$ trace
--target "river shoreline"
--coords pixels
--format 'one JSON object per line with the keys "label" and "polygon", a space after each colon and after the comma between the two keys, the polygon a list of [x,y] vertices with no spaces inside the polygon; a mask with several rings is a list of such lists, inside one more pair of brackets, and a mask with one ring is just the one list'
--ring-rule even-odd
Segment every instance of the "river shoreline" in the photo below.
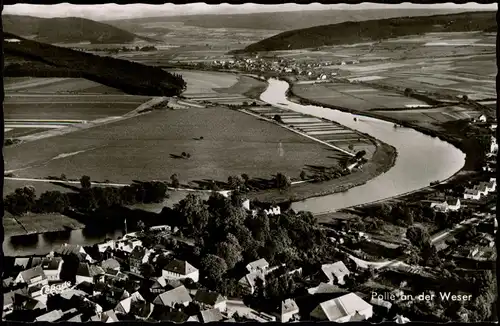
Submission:
{"label": "river shoreline", "polygon": [[[477,163],[479,159],[472,150],[470,146],[466,146],[463,140],[452,135],[420,126],[410,122],[366,111],[359,111],[352,109],[343,107],[339,107],[329,104],[313,100],[298,95],[293,91],[294,83],[286,77],[281,80],[288,82],[289,86],[286,94],[290,101],[306,105],[313,105],[367,117],[386,121],[394,123],[404,127],[413,129],[423,134],[437,138],[454,146],[463,152],[466,157],[464,166],[447,179],[443,180],[438,180],[440,184],[454,182],[464,177],[464,173],[471,171],[471,166],[473,166]],[[407,193],[389,197],[378,201],[353,206],[345,208],[346,209],[354,208],[388,201],[396,199],[401,199],[405,197],[418,195],[430,190],[435,186],[429,186],[418,189],[416,189]]]}

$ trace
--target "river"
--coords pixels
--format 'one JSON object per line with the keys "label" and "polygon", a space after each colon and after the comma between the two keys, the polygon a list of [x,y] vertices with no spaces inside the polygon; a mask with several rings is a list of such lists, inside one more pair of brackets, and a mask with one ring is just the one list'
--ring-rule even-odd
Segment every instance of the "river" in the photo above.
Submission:
{"label": "river", "polygon": [[[370,202],[398,195],[428,186],[433,181],[446,179],[461,169],[465,162],[465,154],[452,145],[409,128],[394,128],[393,123],[371,118],[359,116],[327,108],[309,105],[305,106],[288,101],[286,94],[288,83],[274,79],[270,79],[268,88],[261,96],[261,100],[278,107],[323,118],[337,122],[348,127],[370,135],[396,148],[398,154],[395,164],[390,170],[362,185],[341,193],[312,198],[292,204],[292,208],[298,211],[303,210],[315,213],[321,213]],[[124,233],[120,230],[112,234],[90,236],[82,230],[74,230],[60,233],[5,238],[3,246],[5,256],[16,256],[36,254],[46,254],[54,247],[66,242],[71,244],[90,245],[101,242],[106,238],[117,238]]]}
{"label": "river", "polygon": [[460,170],[465,163],[465,154],[454,146],[437,138],[428,136],[410,128],[395,128],[393,123],[318,106],[297,104],[288,100],[285,94],[289,87],[287,82],[270,78],[268,89],[260,95],[262,100],[277,107],[315,116],[337,122],[352,129],[368,134],[379,140],[395,147],[398,153],[395,165],[388,171],[360,186],[352,188],[349,191],[320,197],[311,198],[292,204],[292,208],[297,211],[303,210],[315,213],[321,213],[361,204],[372,202],[405,193],[428,186],[432,182],[437,180],[441,181],[450,177]]}

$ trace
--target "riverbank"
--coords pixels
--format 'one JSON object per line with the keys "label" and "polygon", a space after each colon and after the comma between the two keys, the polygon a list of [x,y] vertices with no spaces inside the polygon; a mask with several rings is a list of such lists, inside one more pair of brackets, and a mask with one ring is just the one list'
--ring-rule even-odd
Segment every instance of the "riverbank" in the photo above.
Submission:
{"label": "riverbank", "polygon": [[31,214],[33,213],[20,216],[13,216],[6,213],[3,219],[4,231],[4,238],[16,236],[38,234],[52,232],[58,232],[62,231],[83,229],[86,225],[65,215],[57,214]]}
{"label": "riverbank", "polygon": [[[351,109],[332,105],[300,96],[295,93],[293,87],[293,81],[288,79],[284,79],[290,86],[287,92],[287,95],[291,101],[306,105],[313,105],[367,117],[388,121],[396,124],[402,127],[413,129],[423,134],[439,139],[448,143],[461,150],[465,155],[465,162],[461,169],[445,180],[435,180],[441,183],[458,183],[470,179],[470,175],[475,174],[475,170],[481,162],[481,156],[475,139],[465,138],[461,130],[460,125],[451,123],[444,124],[434,129],[407,121],[376,113]],[[394,200],[396,197],[400,199],[418,196],[434,191],[438,185],[421,188],[407,193],[366,204],[362,206]]]}
{"label": "riverbank", "polygon": [[286,202],[291,201],[295,202],[315,197],[319,197],[348,191],[350,189],[364,184],[370,180],[386,172],[395,165],[397,156],[397,152],[394,147],[374,139],[370,137],[370,140],[375,144],[376,149],[371,159],[363,166],[361,170],[357,170],[348,175],[333,180],[315,183],[313,182],[302,183],[298,185],[293,185],[291,189],[286,191],[281,191],[277,189],[266,190],[247,194],[247,197],[252,200],[258,200],[264,202]]}

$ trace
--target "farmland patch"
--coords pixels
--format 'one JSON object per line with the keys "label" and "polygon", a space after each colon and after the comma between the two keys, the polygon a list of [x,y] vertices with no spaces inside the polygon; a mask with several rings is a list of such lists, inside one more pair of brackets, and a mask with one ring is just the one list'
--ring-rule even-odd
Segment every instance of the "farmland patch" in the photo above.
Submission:
{"label": "farmland patch", "polygon": [[[158,111],[142,116],[53,138],[48,141],[44,139],[22,144],[14,148],[5,148],[6,170],[21,169],[17,173],[19,177],[44,177],[65,173],[68,178],[78,178],[85,174],[96,180],[110,180],[129,183],[133,180],[168,180],[172,174],[177,173],[182,182],[197,180],[211,179],[226,181],[228,176],[246,173],[253,177],[262,177],[267,178],[280,171],[291,176],[298,176],[304,165],[311,163],[328,166],[335,164],[336,160],[329,158],[331,152],[325,146],[271,124],[242,113],[222,108],[208,108],[204,110],[190,110]],[[55,160],[49,160],[62,153],[73,153],[83,150],[87,152]],[[178,158],[183,151],[192,154],[189,159]],[[284,150],[284,155],[280,155],[279,146]]]}

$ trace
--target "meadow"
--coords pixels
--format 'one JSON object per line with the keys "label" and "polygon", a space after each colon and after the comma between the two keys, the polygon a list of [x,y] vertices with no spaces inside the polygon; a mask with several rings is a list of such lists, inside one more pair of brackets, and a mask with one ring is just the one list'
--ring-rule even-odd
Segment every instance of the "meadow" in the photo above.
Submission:
{"label": "meadow", "polygon": [[356,85],[337,83],[323,83],[319,84],[298,84],[293,86],[293,92],[298,96],[306,98],[310,98],[323,103],[336,106],[363,111],[375,108],[390,108],[405,107],[409,105],[425,105],[425,103],[411,98],[405,97],[401,94],[388,92],[375,89],[361,85]]}
{"label": "meadow", "polygon": [[6,81],[5,92],[17,92],[42,93],[54,93],[58,94],[62,93],[101,94],[125,94],[123,91],[110,87],[82,78],[57,78],[15,77],[6,77],[7,83]]}
{"label": "meadow", "polygon": [[[168,180],[172,174],[177,173],[182,183],[206,179],[224,181],[230,176],[245,173],[252,177],[270,178],[279,171],[297,179],[306,164],[329,166],[337,164],[336,158],[330,158],[331,152],[325,146],[267,122],[261,121],[251,116],[220,107],[214,108],[159,111],[110,124],[68,134],[26,143],[5,149],[6,170],[13,170],[18,177],[44,177],[65,173],[68,178],[77,178],[88,174],[93,180],[102,181],[107,179],[116,182],[130,182],[134,180]],[[182,151],[188,153],[192,156],[188,159],[181,158]],[[280,151],[280,145],[284,151],[284,156]]]}

